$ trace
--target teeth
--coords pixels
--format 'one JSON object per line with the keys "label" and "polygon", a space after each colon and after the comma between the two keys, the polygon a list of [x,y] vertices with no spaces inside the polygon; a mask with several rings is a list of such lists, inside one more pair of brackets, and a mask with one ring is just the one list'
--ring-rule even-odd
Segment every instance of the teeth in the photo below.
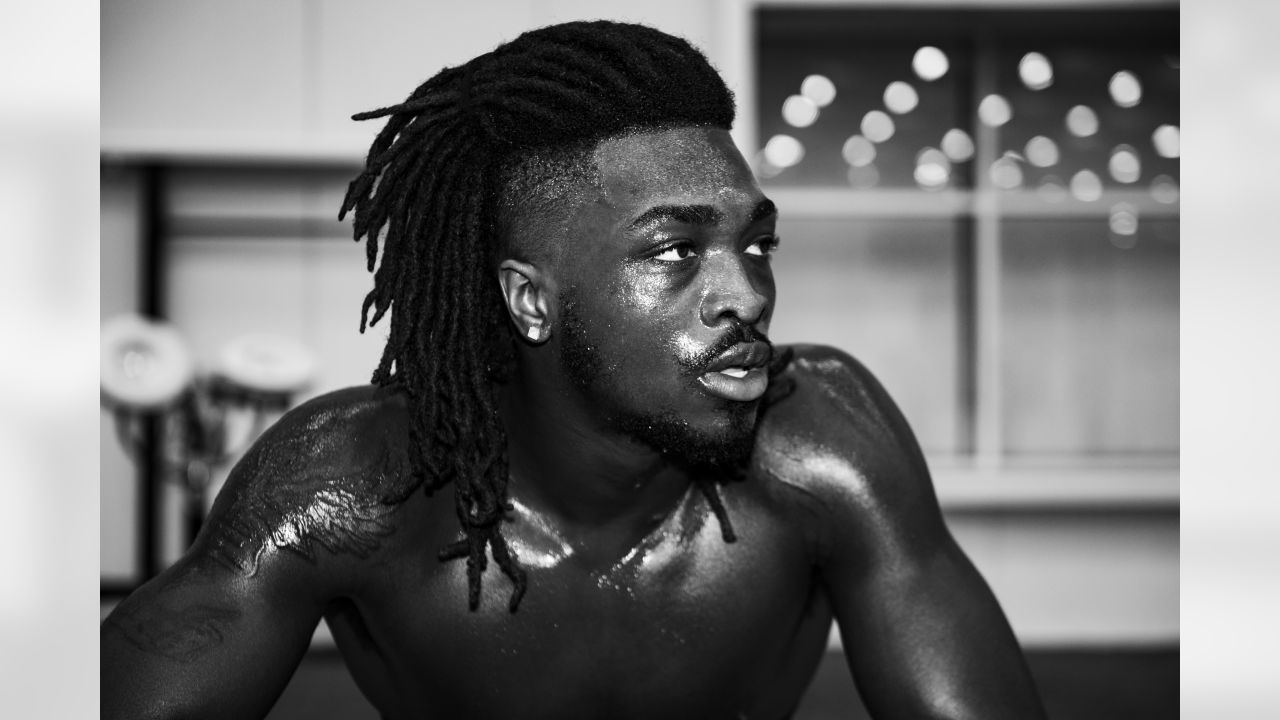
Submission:
{"label": "teeth", "polygon": [[735,367],[733,368],[727,368],[720,371],[723,374],[736,378],[742,378],[748,373],[748,369]]}

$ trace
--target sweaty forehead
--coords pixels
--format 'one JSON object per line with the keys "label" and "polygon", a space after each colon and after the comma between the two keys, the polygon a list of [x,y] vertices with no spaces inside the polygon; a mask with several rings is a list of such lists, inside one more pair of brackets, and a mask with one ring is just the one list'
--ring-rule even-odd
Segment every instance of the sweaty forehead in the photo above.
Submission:
{"label": "sweaty forehead", "polygon": [[617,212],[627,212],[658,204],[698,202],[712,204],[730,203],[753,204],[761,194],[750,171],[727,131],[711,128],[681,127],[672,129],[640,132],[603,140],[595,149],[593,158],[599,174],[601,202]]}

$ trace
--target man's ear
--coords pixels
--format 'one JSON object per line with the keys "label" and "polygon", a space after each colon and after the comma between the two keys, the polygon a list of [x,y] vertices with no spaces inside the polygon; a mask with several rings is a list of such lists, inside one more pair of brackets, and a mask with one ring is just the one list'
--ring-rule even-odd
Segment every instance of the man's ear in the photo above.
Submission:
{"label": "man's ear", "polygon": [[528,340],[535,343],[546,342],[551,330],[550,300],[554,295],[554,283],[548,275],[536,265],[508,258],[499,264],[499,280],[508,312],[520,333]]}

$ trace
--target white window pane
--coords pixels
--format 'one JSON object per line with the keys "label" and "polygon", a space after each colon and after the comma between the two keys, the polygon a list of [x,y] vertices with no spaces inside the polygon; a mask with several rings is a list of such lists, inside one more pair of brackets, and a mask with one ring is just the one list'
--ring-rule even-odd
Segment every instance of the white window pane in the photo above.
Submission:
{"label": "white window pane", "polygon": [[773,262],[779,298],[771,332],[773,341],[830,344],[846,351],[868,366],[899,404],[927,453],[952,454],[969,450],[968,432],[961,406],[966,374],[961,364],[960,287],[957,270],[956,219],[785,219],[778,228],[784,242]]}
{"label": "white window pane", "polygon": [[1002,288],[1002,341],[1003,427],[1006,452],[1012,455],[1062,455],[1171,454],[1177,452],[1179,420],[1179,249],[1177,220],[1140,218],[1136,235],[1127,240],[1111,236],[1106,218],[1098,219],[1009,220],[1003,224]]}

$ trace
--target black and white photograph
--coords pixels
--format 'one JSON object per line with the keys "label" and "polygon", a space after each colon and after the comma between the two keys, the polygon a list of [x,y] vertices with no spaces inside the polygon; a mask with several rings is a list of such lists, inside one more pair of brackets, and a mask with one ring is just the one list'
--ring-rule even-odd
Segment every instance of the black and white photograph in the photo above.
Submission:
{"label": "black and white photograph", "polygon": [[[1280,99],[1267,23],[1280,15],[1239,1],[1230,15],[1167,0],[475,0],[465,3],[394,0],[105,0],[97,5],[97,96],[83,102],[35,79],[18,83],[0,124],[37,140],[4,139],[16,261],[6,269],[7,305],[46,312],[19,325],[0,399],[14,459],[4,562],[16,593],[1,607],[11,676],[61,664],[68,684],[21,682],[22,717],[79,717],[59,707],[59,694],[91,696],[74,671],[96,662],[99,717],[320,719],[503,718],[1144,720],[1267,717],[1266,680],[1280,632],[1256,589],[1274,591],[1275,503],[1266,464],[1280,385],[1268,371],[1279,258],[1265,225]],[[1199,630],[1253,646],[1182,658],[1189,609]],[[1183,110],[1201,121],[1188,152],[1231,167],[1182,172]],[[71,348],[70,303],[97,295],[85,342]],[[74,551],[97,568],[73,593],[58,560]],[[97,164],[97,178],[65,175],[73,154]],[[1206,133],[1203,116],[1232,115],[1239,129]],[[72,614],[85,620],[68,639],[44,634]],[[97,136],[69,120],[97,102]],[[73,425],[59,409],[73,395],[87,409]],[[78,607],[96,579],[99,615]],[[7,65],[51,66],[24,49]],[[1205,430],[1225,433],[1225,446],[1196,441]],[[1188,667],[1208,678],[1188,694]],[[71,358],[99,371],[71,376]]]}

